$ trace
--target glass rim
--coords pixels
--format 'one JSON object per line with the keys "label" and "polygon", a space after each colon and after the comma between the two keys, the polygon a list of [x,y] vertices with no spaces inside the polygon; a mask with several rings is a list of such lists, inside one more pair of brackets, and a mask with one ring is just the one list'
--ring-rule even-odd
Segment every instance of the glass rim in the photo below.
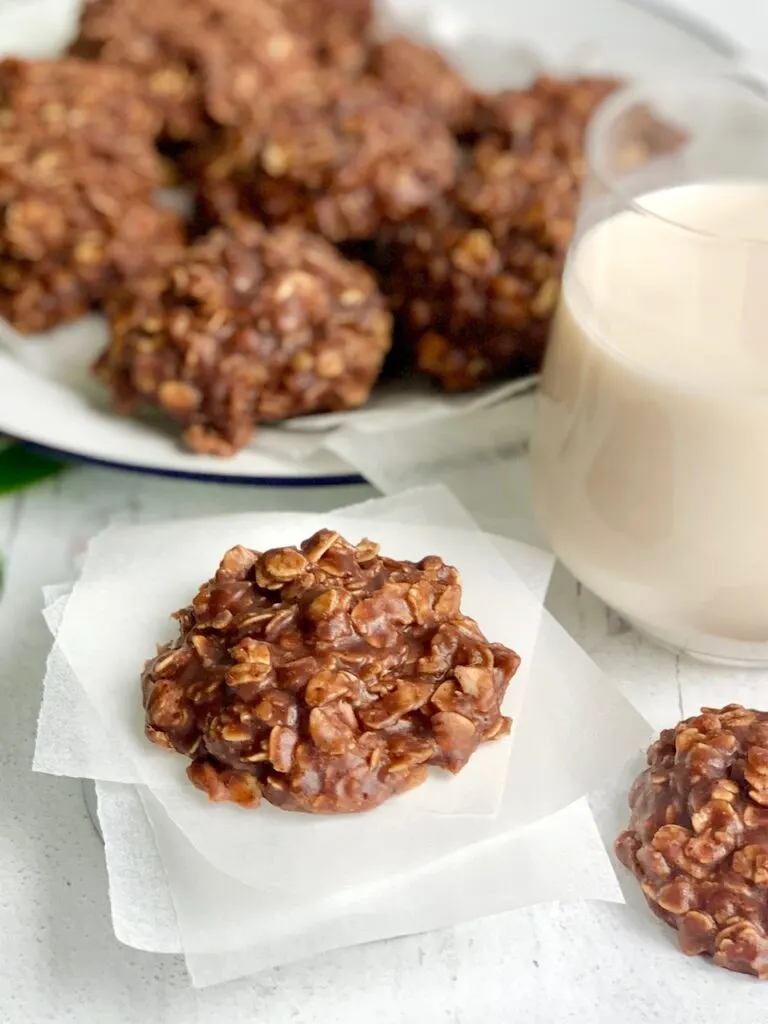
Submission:
{"label": "glass rim", "polygon": [[[625,210],[655,221],[667,228],[692,236],[722,243],[762,246],[768,245],[768,239],[762,238],[724,236],[715,232],[697,228],[665,216],[645,206],[623,188],[619,179],[605,167],[605,154],[601,146],[610,125],[615,122],[622,110],[628,109],[633,101],[651,100],[654,91],[664,88],[698,88],[720,84],[738,88],[740,92],[765,105],[766,123],[766,134],[768,138],[768,84],[744,71],[736,68],[719,72],[681,73],[627,82],[612,93],[601,103],[587,127],[584,152],[588,177],[596,178],[609,193],[621,201]],[[763,180],[746,173],[742,180]]]}

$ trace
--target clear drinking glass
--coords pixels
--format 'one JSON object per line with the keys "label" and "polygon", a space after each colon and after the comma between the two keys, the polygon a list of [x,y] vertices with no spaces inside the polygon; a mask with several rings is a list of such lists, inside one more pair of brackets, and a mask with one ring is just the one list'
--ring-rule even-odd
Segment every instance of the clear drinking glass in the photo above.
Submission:
{"label": "clear drinking glass", "polygon": [[556,554],[578,579],[638,628],[662,644],[704,660],[745,665],[768,665],[768,101],[758,86],[737,78],[720,77],[632,86],[610,98],[595,119],[588,139],[586,179],[576,236],[570,252],[544,370],[533,443],[533,481],[537,514]]}

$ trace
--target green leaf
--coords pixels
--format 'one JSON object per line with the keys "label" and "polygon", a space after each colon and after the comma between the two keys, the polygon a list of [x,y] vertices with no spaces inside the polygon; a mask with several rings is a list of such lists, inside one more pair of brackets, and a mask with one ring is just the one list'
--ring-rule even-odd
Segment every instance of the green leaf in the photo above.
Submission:
{"label": "green leaf", "polygon": [[0,450],[0,494],[8,493],[28,486],[58,474],[66,468],[66,464],[30,450],[19,444],[13,444]]}

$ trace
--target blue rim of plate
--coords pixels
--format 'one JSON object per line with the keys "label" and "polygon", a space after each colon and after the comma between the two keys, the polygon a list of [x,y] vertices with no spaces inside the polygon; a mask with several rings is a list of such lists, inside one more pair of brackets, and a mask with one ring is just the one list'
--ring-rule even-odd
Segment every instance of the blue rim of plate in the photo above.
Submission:
{"label": "blue rim of plate", "polygon": [[20,438],[14,438],[17,442],[27,449],[48,457],[97,467],[167,478],[206,483],[218,483],[227,485],[301,488],[306,487],[328,487],[367,484],[367,480],[360,474],[332,474],[317,476],[281,477],[229,474],[198,473],[194,472],[136,465],[88,456],[78,453],[46,446]]}
{"label": "blue rim of plate", "polygon": [[[345,486],[369,483],[359,473],[296,477],[211,474],[133,465],[128,463],[116,462],[49,447],[17,438],[18,442],[29,449],[51,457],[98,467],[168,478],[210,483],[246,486],[288,487],[292,488]],[[677,10],[655,0],[622,0],[629,6],[644,10],[647,14],[675,27],[694,38],[698,39],[720,55],[731,59],[737,57],[738,49],[713,27],[686,12]]]}

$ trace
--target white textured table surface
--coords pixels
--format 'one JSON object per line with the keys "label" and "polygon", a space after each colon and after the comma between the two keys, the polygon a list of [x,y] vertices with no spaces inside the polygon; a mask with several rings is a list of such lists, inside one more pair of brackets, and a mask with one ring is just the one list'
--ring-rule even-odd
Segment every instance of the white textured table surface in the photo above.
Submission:
{"label": "white textured table surface", "polygon": [[[180,959],[142,954],[120,946],[111,932],[102,849],[87,818],[78,782],[33,775],[29,769],[47,640],[40,612],[40,586],[72,577],[74,563],[86,539],[120,510],[140,519],[264,508],[328,508],[366,496],[365,487],[309,491],[272,491],[187,484],[81,468],[17,498],[0,500],[0,548],[4,566],[0,604],[0,1023],[151,1024],[226,1024],[353,1024],[486,1024],[574,1022],[589,1024],[654,1021],[757,1024],[767,1013],[740,1012],[741,997],[756,997],[751,980],[727,977],[699,962],[679,961],[696,985],[687,1002],[670,988],[660,964],[668,960],[668,936],[652,921],[628,908],[602,905],[545,906],[431,934],[339,952],[248,981],[200,992],[191,990]],[[558,579],[552,608],[656,728],[665,726],[704,703],[723,703],[733,698],[765,706],[766,674],[714,674],[652,650],[563,576]],[[709,16],[741,41],[768,50],[768,10],[761,0],[679,0],[680,6]]]}

